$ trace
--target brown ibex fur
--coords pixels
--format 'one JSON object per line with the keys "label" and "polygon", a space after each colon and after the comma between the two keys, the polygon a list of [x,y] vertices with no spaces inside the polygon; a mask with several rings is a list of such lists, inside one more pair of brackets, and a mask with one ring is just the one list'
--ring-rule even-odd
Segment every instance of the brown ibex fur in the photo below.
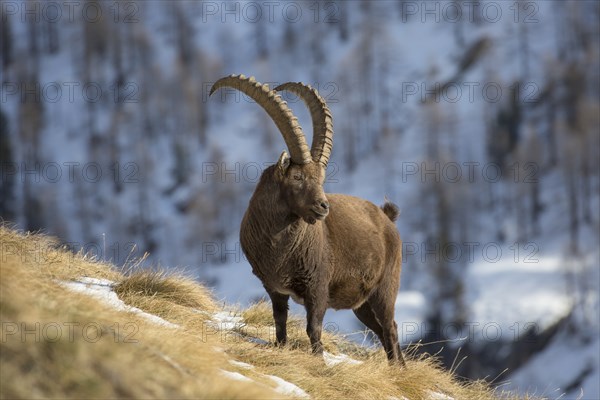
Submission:
{"label": "brown ibex fur", "polygon": [[[272,302],[278,344],[285,344],[289,296],[306,307],[307,314],[307,331],[314,353],[322,353],[321,333],[323,319],[327,308],[352,309],[357,317],[378,336],[391,362],[404,365],[394,315],[394,307],[399,285],[401,266],[401,240],[394,222],[398,215],[398,208],[388,201],[380,208],[368,201],[348,195],[324,193],[323,186],[333,131],[330,112],[321,97],[312,88],[299,84],[286,84],[279,88],[297,93],[310,106],[315,128],[311,158],[306,158],[306,149],[297,135],[290,133],[297,128],[295,120],[282,132],[292,155],[291,159],[284,151],[277,163],[264,171],[249,204],[241,225],[240,238],[242,248],[253,268],[253,272],[262,282]],[[253,80],[240,76],[231,76],[218,81],[212,90],[225,86],[235,87],[253,97],[280,126],[282,115],[276,113],[263,97],[279,98],[278,94]],[[278,99],[278,107],[286,111],[287,118],[291,118],[285,103]]]}

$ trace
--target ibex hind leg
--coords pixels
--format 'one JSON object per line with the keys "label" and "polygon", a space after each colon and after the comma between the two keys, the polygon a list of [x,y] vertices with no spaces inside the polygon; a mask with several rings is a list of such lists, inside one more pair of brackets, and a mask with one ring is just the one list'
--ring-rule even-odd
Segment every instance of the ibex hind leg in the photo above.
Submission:
{"label": "ibex hind leg", "polygon": [[398,364],[405,367],[405,363],[399,343],[397,324],[394,320],[394,310],[395,296],[385,296],[376,291],[367,302],[373,313],[381,328],[381,334],[380,338],[387,356],[391,364]]}
{"label": "ibex hind leg", "polygon": [[373,311],[367,301],[358,308],[353,310],[354,313],[360,321],[376,335],[383,345],[383,330],[380,324],[377,320]]}

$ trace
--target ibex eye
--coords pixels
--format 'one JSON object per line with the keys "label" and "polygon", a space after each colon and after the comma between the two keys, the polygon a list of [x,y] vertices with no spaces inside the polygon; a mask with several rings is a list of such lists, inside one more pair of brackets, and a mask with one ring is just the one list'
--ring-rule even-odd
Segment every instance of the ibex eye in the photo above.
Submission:
{"label": "ibex eye", "polygon": [[296,180],[302,180],[302,175],[300,174],[294,174],[293,177]]}

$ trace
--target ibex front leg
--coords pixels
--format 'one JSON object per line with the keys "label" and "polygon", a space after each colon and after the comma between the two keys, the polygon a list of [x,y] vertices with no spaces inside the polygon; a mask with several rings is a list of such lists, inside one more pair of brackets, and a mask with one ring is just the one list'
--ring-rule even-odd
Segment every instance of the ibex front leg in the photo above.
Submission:
{"label": "ibex front leg", "polygon": [[276,331],[276,345],[282,346],[286,344],[287,338],[287,327],[286,327],[288,315],[288,302],[290,296],[267,290],[271,300],[273,309],[273,315],[275,323]]}
{"label": "ibex front leg", "polygon": [[327,308],[328,295],[327,290],[327,286],[311,289],[307,290],[304,300],[307,313],[307,333],[310,340],[313,353],[318,354],[323,354],[323,348],[321,340],[322,328],[324,316]]}

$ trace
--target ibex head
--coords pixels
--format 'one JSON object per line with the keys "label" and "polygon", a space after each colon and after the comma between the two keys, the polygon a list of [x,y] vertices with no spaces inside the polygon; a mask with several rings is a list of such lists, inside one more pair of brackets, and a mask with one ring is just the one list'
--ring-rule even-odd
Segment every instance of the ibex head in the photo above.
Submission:
{"label": "ibex head", "polygon": [[[273,90],[252,78],[247,78],[243,75],[231,75],[217,81],[211,89],[210,94],[222,87],[232,87],[251,97],[270,115],[282,134],[290,154],[284,151],[281,155],[275,167],[274,178],[280,189],[281,200],[285,201],[291,212],[311,224],[326,217],[329,211],[329,204],[323,189],[327,164],[331,153],[333,136],[333,128],[331,114],[325,102],[315,89],[300,83],[287,83],[279,86]],[[301,128],[291,110],[276,91],[287,90],[298,95],[308,106],[313,123],[313,141],[310,152]]]}
{"label": "ibex head", "polygon": [[318,220],[322,220],[328,215],[329,209],[329,203],[324,193],[323,186],[325,171],[323,167],[318,163],[312,161],[305,164],[297,164],[292,161],[288,154],[284,151],[281,155],[276,165],[275,178],[280,188],[281,198],[285,201],[291,212],[301,218],[308,223],[313,224]]}

